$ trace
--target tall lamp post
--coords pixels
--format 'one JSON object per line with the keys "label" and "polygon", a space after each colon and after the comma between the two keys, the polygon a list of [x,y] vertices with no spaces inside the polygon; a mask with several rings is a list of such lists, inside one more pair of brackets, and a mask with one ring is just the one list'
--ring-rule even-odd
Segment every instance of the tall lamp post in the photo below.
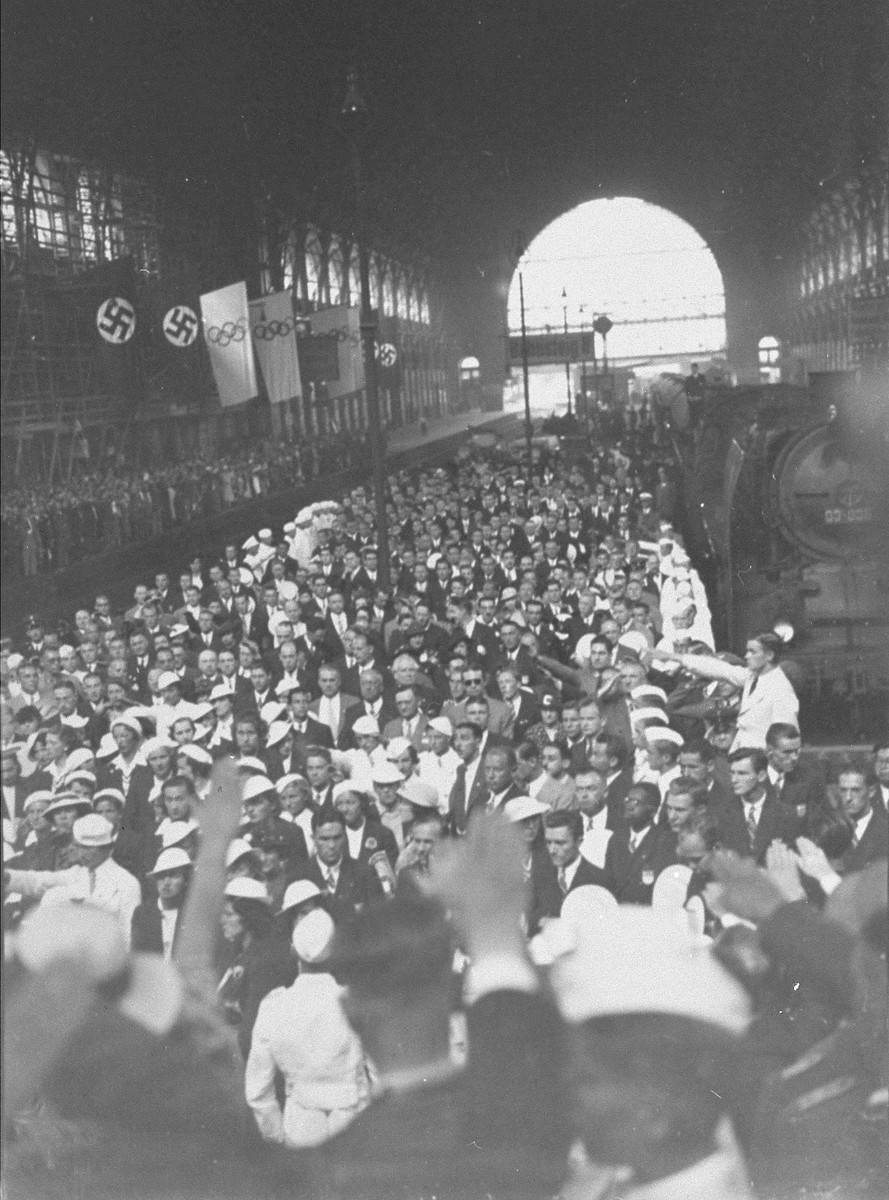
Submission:
{"label": "tall lamp post", "polygon": [[567,415],[572,416],[572,391],[570,365],[570,354],[568,342],[568,315],[567,291],[563,286],[562,296],[563,318],[563,328],[565,343],[565,367],[567,402]]}
{"label": "tall lamp post", "polygon": [[522,262],[525,252],[524,242],[521,233],[516,235],[515,253],[519,284],[521,345],[525,418],[525,433],[529,486],[533,472],[533,434],[530,405],[529,370]]}
{"label": "tall lamp post", "polygon": [[357,71],[351,69],[347,76],[347,92],[340,111],[349,129],[354,186],[353,235],[358,254],[360,289],[360,326],[364,368],[371,453],[378,556],[378,578],[381,589],[388,591],[390,584],[390,569],[386,501],[386,472],[378,387],[376,349],[377,315],[371,304],[370,279],[370,256],[364,224],[365,196],[362,157],[362,142],[367,122],[367,105],[360,88]]}
{"label": "tall lamp post", "polygon": [[589,407],[586,380],[586,370],[587,366],[586,359],[585,326],[584,316],[586,306],[580,303],[579,307],[580,329],[580,352],[581,360],[580,391],[583,401],[584,432],[589,436]]}
{"label": "tall lamp post", "polygon": [[603,344],[603,370],[606,389],[607,387],[608,368],[607,351],[607,335],[613,327],[613,324],[607,316],[601,315],[594,321],[593,326],[594,332],[599,333],[602,338]]}

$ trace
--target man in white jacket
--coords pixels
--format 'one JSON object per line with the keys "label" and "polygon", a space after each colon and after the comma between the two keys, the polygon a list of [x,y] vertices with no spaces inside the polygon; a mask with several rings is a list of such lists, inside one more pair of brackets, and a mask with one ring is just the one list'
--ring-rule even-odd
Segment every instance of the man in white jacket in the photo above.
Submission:
{"label": "man in white jacket", "polygon": [[[272,990],[260,1004],[245,1072],[245,1095],[263,1139],[293,1147],[317,1146],[345,1128],[370,1100],[370,1085],[362,1045],[348,1022],[341,1006],[342,990],[325,966],[330,953],[334,925],[328,913],[317,907],[297,922],[291,940],[300,962],[300,972],[291,987]],[[283,1112],[276,1096],[275,1083],[277,1072],[284,1076],[286,1098]],[[285,893],[284,909],[288,908],[288,897]]]}

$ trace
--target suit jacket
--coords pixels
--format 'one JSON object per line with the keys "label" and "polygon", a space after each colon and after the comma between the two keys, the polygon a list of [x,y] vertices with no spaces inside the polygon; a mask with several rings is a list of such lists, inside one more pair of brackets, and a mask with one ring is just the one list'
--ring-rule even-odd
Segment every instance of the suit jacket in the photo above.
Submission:
{"label": "suit jacket", "polygon": [[[132,940],[131,947],[132,951],[159,955],[163,954],[162,922],[156,896],[150,896],[137,907],[133,915],[131,928]],[[182,923],[182,909],[180,909],[174,932],[173,947],[175,949]]]}
{"label": "suit jacket", "polygon": [[469,1055],[466,1068],[442,1081],[404,1091],[385,1091],[343,1131],[320,1148],[318,1157],[325,1180],[309,1190],[314,1194],[335,1195],[341,1200],[390,1200],[394,1196],[439,1196],[441,1200],[488,1195],[533,1196],[554,1195],[559,1189],[569,1142],[568,1091],[562,1081],[562,1025],[552,1003],[542,995],[503,990],[482,995],[467,1011]]}
{"label": "suit jacket", "polygon": [[881,804],[876,803],[872,805],[872,817],[860,841],[849,849],[843,857],[843,871],[847,874],[860,870],[869,863],[889,856],[889,817]]}
{"label": "suit jacket", "polygon": [[[785,775],[781,789],[777,796],[779,802],[793,809],[801,819],[828,808],[825,780],[822,772],[807,766],[798,765],[795,769]],[[775,791],[774,786],[769,781],[768,788],[771,793]]]}
{"label": "suit jacket", "polygon": [[[249,680],[236,673],[235,677],[235,689],[233,695],[233,708],[236,713],[255,710],[255,690]],[[226,677],[220,676],[220,682],[227,683]]]}
{"label": "suit jacket", "polygon": [[625,824],[623,812],[623,803],[632,785],[632,775],[630,771],[623,770],[606,786],[606,802],[607,812],[606,827],[612,831]]}
{"label": "suit jacket", "polygon": [[[474,785],[467,806],[467,819],[475,811],[484,811],[492,798],[491,793],[482,780],[482,786],[479,790]],[[513,782],[506,790],[498,804],[498,810],[502,810],[503,806],[511,800],[524,794],[522,788]],[[477,774],[475,783],[480,782]],[[478,774],[482,774],[483,769],[481,767]]]}
{"label": "suit jacket", "polygon": [[[358,698],[340,691],[340,705],[338,726],[336,730],[331,730],[335,746],[342,748],[341,739],[346,723],[346,716],[349,709],[359,703]],[[319,714],[321,697],[310,702],[309,710],[318,720]]]}
{"label": "suit jacket", "polygon": [[[329,726],[309,713],[306,720],[306,731],[297,731],[294,726],[292,757],[304,764],[306,751],[313,746],[334,749],[333,737]],[[303,768],[299,767],[300,773],[303,773]]]}
{"label": "suit jacket", "polygon": [[398,855],[398,846],[394,833],[379,821],[367,819],[363,828],[361,846],[357,855],[353,856],[354,860],[373,870],[369,865],[369,859],[374,855],[382,851],[387,855],[390,865],[394,868]]}
{"label": "suit jacket", "polygon": [[540,721],[540,707],[535,697],[530,692],[520,691],[519,695],[520,700],[518,713],[514,715],[510,724],[505,733],[517,745],[521,743],[530,729]]}
{"label": "suit jacket", "polygon": [[651,827],[634,852],[629,849],[629,828],[614,832],[608,843],[601,881],[615,896],[619,903],[650,905],[654,882],[663,869],[677,861],[675,850],[675,837],[670,831]]}
{"label": "suit jacket", "polygon": [[[370,715],[370,706],[362,700],[348,708],[340,735],[340,744],[343,749],[353,749],[357,747],[357,742],[353,731],[355,722],[363,716]],[[385,699],[376,718],[382,731],[391,721],[399,719],[396,710],[387,707]]]}
{"label": "suit jacket", "polygon": [[767,793],[762,808],[752,846],[746,822],[743,803],[733,795],[726,803],[715,802],[708,807],[717,820],[721,845],[745,857],[754,857],[759,864],[764,863],[766,852],[772,841],[780,840],[792,846],[800,830],[800,822],[794,810],[779,802]]}
{"label": "suit jacket", "polygon": [[336,888],[332,895],[327,892],[325,878],[317,859],[314,855],[292,873],[292,880],[307,879],[315,883],[327,898],[327,906],[336,924],[346,920],[369,903],[383,899],[384,893],[377,875],[363,863],[345,856],[341,861]]}
{"label": "suit jacket", "polygon": [[460,834],[465,832],[469,813],[487,793],[484,778],[483,766],[479,765],[469,793],[466,792],[466,765],[462,762],[457,769],[455,782],[450,793],[448,809],[448,819],[452,834]]}
{"label": "suit jacket", "polygon": [[154,830],[154,813],[148,798],[154,782],[154,774],[147,765],[136,765],[130,775],[128,788],[124,786],[123,776],[119,769],[111,764],[99,768],[98,779],[98,788],[112,787],[123,791],[126,797],[121,830],[131,830],[138,835],[152,834]]}
{"label": "suit jacket", "polygon": [[[530,937],[539,930],[540,922],[545,918],[554,918],[560,915],[562,903],[565,897],[559,884],[557,871],[546,848],[542,847],[533,850],[528,907],[528,933]],[[582,857],[567,891],[586,885],[605,886],[604,872]]]}
{"label": "suit jacket", "polygon": [[[392,738],[404,736],[403,732],[404,724],[402,717],[396,717],[388,722],[383,728],[383,740],[388,743]],[[428,719],[424,713],[420,713],[410,740],[417,750],[421,749],[425,732],[428,726]]]}
{"label": "suit jacket", "polygon": [[20,820],[23,814],[23,807],[25,798],[34,790],[39,790],[29,786],[29,780],[17,779],[13,785],[14,791],[14,800],[15,812],[10,812],[7,805],[5,795],[2,798],[2,814],[4,820],[13,819]]}

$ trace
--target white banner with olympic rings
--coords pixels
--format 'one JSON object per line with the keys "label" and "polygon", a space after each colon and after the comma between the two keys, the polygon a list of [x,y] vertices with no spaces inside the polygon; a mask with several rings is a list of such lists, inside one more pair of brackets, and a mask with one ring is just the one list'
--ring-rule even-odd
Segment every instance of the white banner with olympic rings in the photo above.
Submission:
{"label": "white banner with olympic rings", "polygon": [[312,333],[317,336],[336,336],[338,345],[339,379],[327,383],[327,392],[331,400],[354,394],[365,387],[364,370],[358,307],[336,306],[318,311],[311,315]]}
{"label": "white banner with olympic rings", "polygon": [[250,325],[246,285],[244,281],[201,295],[200,300],[204,335],[221,404],[226,407],[243,403],[257,395],[258,387]]}
{"label": "white banner with olympic rings", "polygon": [[298,356],[298,350],[291,290],[287,290],[265,296],[249,303],[252,338],[256,355],[271,404],[285,403],[301,398],[302,392]]}

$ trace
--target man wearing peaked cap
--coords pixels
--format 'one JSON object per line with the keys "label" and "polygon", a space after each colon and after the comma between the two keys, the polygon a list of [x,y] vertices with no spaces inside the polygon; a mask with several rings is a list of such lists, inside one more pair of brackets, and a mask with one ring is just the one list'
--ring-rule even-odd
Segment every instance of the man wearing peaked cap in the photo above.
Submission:
{"label": "man wearing peaked cap", "polygon": [[113,826],[104,817],[91,813],[75,820],[72,831],[76,865],[57,871],[10,871],[10,889],[25,896],[42,897],[43,904],[63,904],[70,901],[92,904],[109,912],[117,919],[129,947],[133,914],[141,900],[141,889],[137,879],[112,859],[114,836]]}
{"label": "man wearing peaked cap", "polygon": [[[658,911],[630,906],[603,910],[592,923],[576,927],[549,974],[557,1004],[571,1027],[571,1071],[579,1134],[589,1161],[590,1189],[595,1196],[611,1194],[608,1185],[627,1200],[752,1200],[748,1170],[742,1159],[723,1097],[744,1047],[741,1038],[750,1021],[750,1001],[745,991],[693,936],[688,925]],[[577,1194],[583,1196],[582,1171]]]}

